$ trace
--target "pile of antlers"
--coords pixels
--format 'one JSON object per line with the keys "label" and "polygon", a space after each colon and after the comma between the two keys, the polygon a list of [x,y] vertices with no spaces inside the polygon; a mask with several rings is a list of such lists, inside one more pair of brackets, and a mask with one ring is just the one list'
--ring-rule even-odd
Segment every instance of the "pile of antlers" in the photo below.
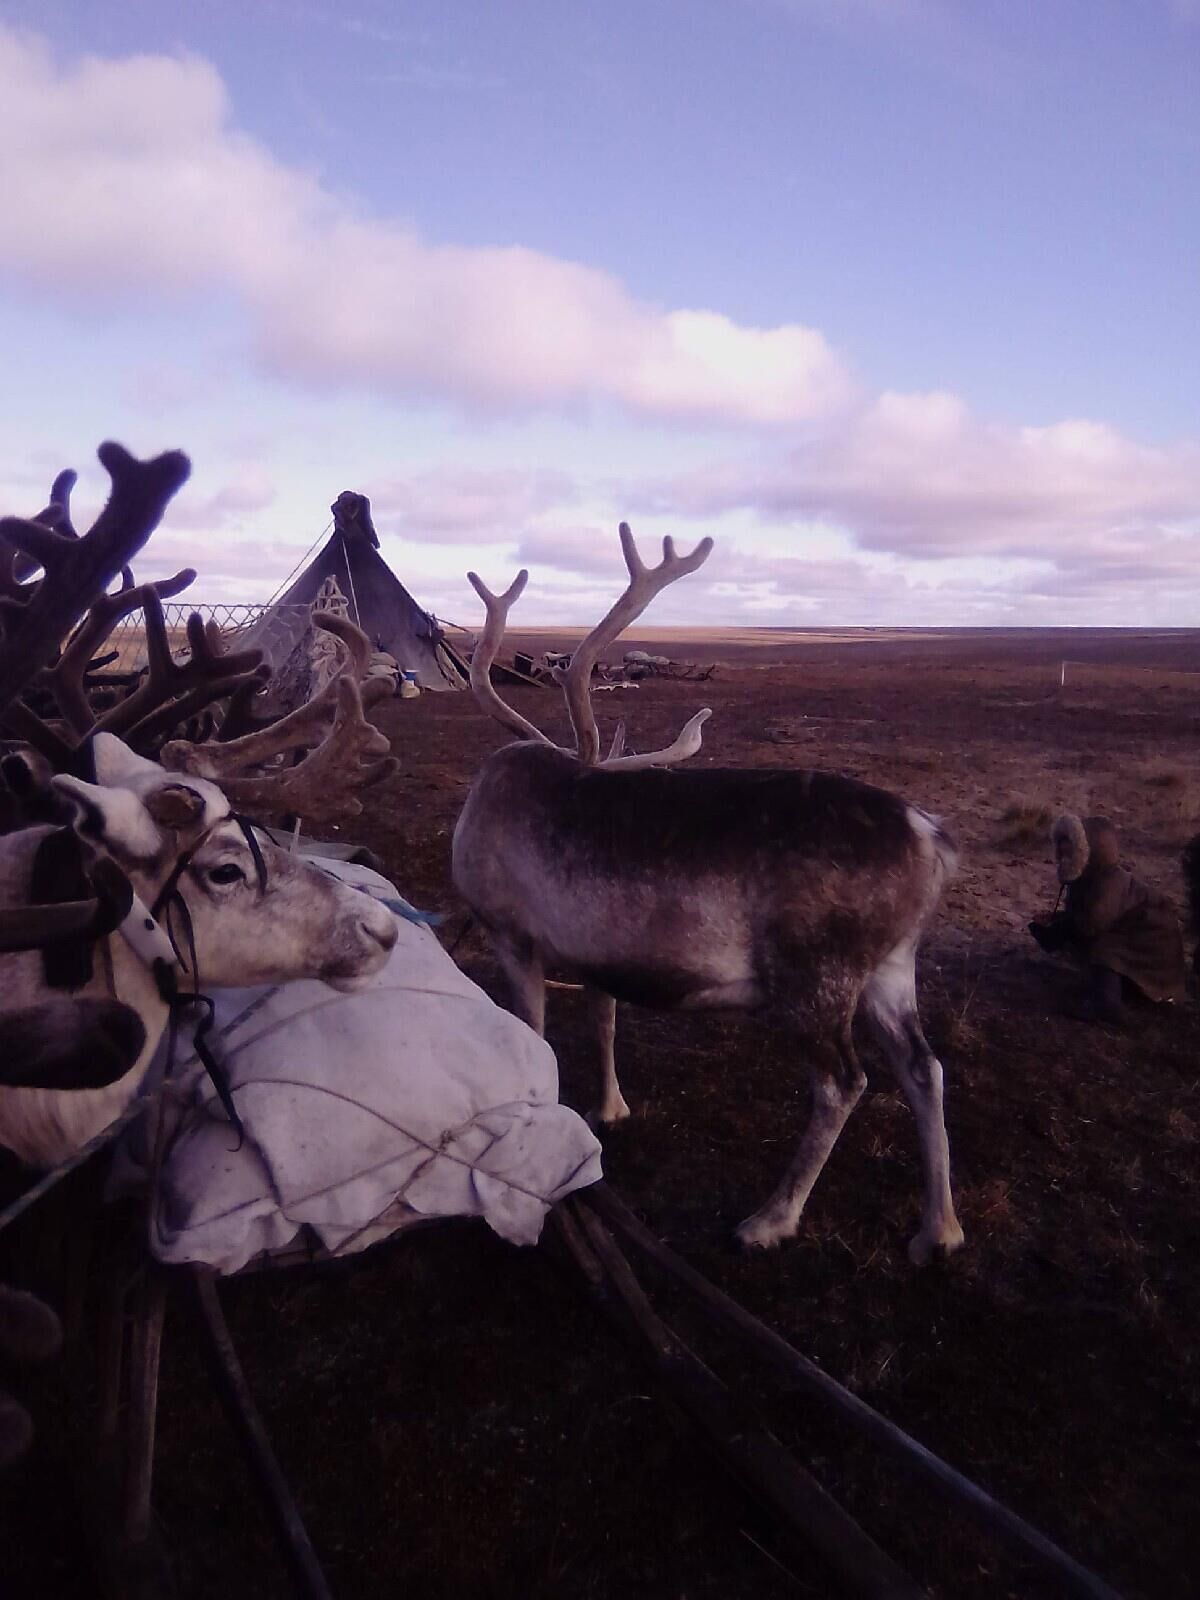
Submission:
{"label": "pile of antlers", "polygon": [[[712,552],[712,538],[703,538],[689,555],[678,556],[670,536],[663,538],[663,559],[655,568],[644,565],[628,524],[622,522],[618,532],[630,581],[621,597],[574,651],[568,669],[554,669],[555,680],[563,687],[575,740],[574,754],[583,766],[629,771],[676,764],[696,754],[701,748],[703,723],[712,715],[709,708],[702,709],[688,721],[670,747],[634,756],[621,754],[621,733],[608,757],[601,759],[600,738],[591,702],[590,685],[597,659],[665,587],[698,569]],[[487,609],[485,626],[471,661],[471,688],[483,709],[522,740],[533,740],[554,747],[550,739],[500,698],[491,680],[491,670],[504,634],[508,613],[525,588],[529,572],[523,568],[505,593],[495,596],[473,571],[466,576]]]}
{"label": "pile of antlers", "polygon": [[[174,741],[161,752],[165,765],[219,782],[233,803],[270,813],[293,812],[315,822],[362,811],[357,791],[394,771],[386,738],[366,720],[359,678],[366,678],[372,645],[347,619],[321,615],[313,620],[339,640],[343,668],[314,699],[277,723],[257,723],[253,708],[270,674],[258,650],[226,652],[218,627],[193,611],[186,624],[188,654],[180,660],[173,654],[162,603],[195,580],[191,568],[156,583],[136,585],[128,565],[157,526],[168,503],[190,474],[190,462],[178,451],[140,462],[118,445],[106,442],[97,453],[113,484],[108,502],[90,530],[80,537],[71,524],[70,497],[76,474],[60,473],[46,508],[33,519],[0,518],[0,729],[31,746],[54,771],[71,771],[85,742],[97,731],[116,733],[140,753],[154,755],[163,739],[208,707],[229,699],[221,746]],[[118,621],[140,608],[144,615],[148,670],[115,704],[100,710],[89,696],[88,669]],[[247,775],[298,749],[311,751],[304,761],[285,769]],[[58,715],[47,718],[34,709],[30,698],[48,696]],[[367,705],[389,692],[386,683],[365,689]],[[110,595],[107,587],[119,573],[122,585]]]}

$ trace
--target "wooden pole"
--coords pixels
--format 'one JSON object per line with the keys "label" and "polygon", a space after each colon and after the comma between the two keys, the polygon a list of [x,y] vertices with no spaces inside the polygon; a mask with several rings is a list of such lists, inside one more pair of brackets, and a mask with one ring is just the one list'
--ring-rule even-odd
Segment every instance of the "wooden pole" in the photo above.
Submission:
{"label": "wooden pole", "polygon": [[303,1600],[332,1600],[332,1595],[292,1492],[276,1456],[252,1396],[223,1314],[212,1271],[195,1265],[189,1271],[202,1332],[218,1392],[228,1418],[243,1447],[273,1523],[298,1596]]}
{"label": "wooden pole", "polygon": [[1060,1587],[1056,1592],[1085,1600],[1122,1600],[1118,1592],[1013,1512],[846,1389],[715,1286],[659,1240],[602,1180],[574,1196],[581,1208],[590,1208],[628,1241],[690,1291],[701,1309],[718,1325],[739,1335],[745,1345],[799,1387],[820,1398],[860,1433],[890,1451],[1012,1551],[1054,1577]]}
{"label": "wooden pole", "polygon": [[144,1282],[139,1286],[130,1379],[129,1456],[127,1474],[125,1512],[125,1538],[130,1545],[142,1545],[149,1535],[151,1523],[151,1499],[156,1428],[159,1370],[166,1301],[166,1274],[148,1263]]}
{"label": "wooden pole", "polygon": [[807,1547],[815,1551],[838,1580],[841,1592],[867,1600],[919,1600],[921,1591],[767,1429],[737,1403],[727,1387],[685,1345],[653,1309],[620,1249],[595,1213],[566,1201],[557,1210],[565,1243],[602,1302],[613,1301],[641,1339],[643,1351],[670,1396],[701,1431],[732,1474]]}

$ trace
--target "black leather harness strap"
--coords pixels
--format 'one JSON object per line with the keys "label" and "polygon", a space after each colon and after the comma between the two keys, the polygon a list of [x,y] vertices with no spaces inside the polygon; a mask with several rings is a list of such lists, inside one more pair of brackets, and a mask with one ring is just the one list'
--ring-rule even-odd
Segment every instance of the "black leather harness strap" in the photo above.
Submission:
{"label": "black leather harness strap", "polygon": [[[203,1012],[195,1026],[194,1047],[240,1140],[246,1136],[225,1073],[207,1040],[215,1019],[212,999],[201,992],[192,919],[178,885],[208,833],[179,855],[149,911],[136,897],[130,878],[109,856],[90,861],[74,828],[61,828],[46,835],[35,852],[31,878],[31,904],[54,905],[94,899],[98,907],[90,925],[41,948],[46,984],[55,989],[77,990],[91,981],[94,971],[94,947],[98,941],[119,930],[152,971],[160,996],[175,1017],[195,1006]],[[267,888],[267,865],[250,820],[233,812],[229,818],[238,824],[254,862],[260,897]],[[191,991],[181,991],[175,964],[165,955],[164,932],[177,963],[191,977]],[[185,951],[176,935],[174,921],[181,923]]]}
{"label": "black leather harness strap", "polygon": [[130,912],[133,900],[133,888],[126,874],[107,857],[87,865],[82,842],[70,827],[49,832],[38,846],[33,859],[30,889],[31,904],[44,906],[94,900],[97,908],[90,923],[71,934],[47,943],[43,949],[43,970],[46,984],[53,989],[78,989],[90,981],[93,974],[93,949],[96,942],[116,930]]}

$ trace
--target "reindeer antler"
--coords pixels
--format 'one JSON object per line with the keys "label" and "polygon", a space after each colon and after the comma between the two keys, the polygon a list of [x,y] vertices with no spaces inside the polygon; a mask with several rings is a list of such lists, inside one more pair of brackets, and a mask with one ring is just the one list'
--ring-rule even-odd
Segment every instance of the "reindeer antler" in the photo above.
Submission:
{"label": "reindeer antler", "polygon": [[[707,707],[692,717],[670,747],[659,751],[624,756],[623,724],[607,760],[600,760],[600,742],[590,698],[590,681],[597,658],[667,585],[699,568],[713,549],[712,537],[704,537],[689,555],[678,556],[671,536],[663,538],[663,559],[659,565],[648,569],[642,561],[628,524],[621,522],[619,532],[630,581],[624,594],[574,651],[568,670],[554,669],[555,681],[563,685],[580,764],[605,769],[636,770],[651,766],[670,765],[693,756],[701,747],[701,727],[712,712]],[[492,594],[473,571],[466,576],[485,605],[487,622],[471,660],[470,685],[481,707],[520,738],[536,740],[554,748],[552,741],[502,700],[491,681],[491,669],[504,631],[508,612],[525,587],[529,573],[523,568],[508,589],[499,596]]]}
{"label": "reindeer antler", "polygon": [[[77,474],[71,469],[64,469],[56,477],[52,485],[48,504],[31,520],[74,539],[79,537],[71,520],[70,497],[77,480]],[[17,554],[12,563],[12,576],[22,584],[35,574],[38,568],[38,562],[28,556]],[[132,577],[128,572],[128,568],[122,568],[128,579],[127,588],[132,582]]]}
{"label": "reindeer antler", "polygon": [[475,572],[467,572],[468,580],[484,604],[486,613],[485,627],[470,661],[470,684],[476,699],[484,711],[523,740],[533,740],[552,746],[553,742],[518,712],[502,700],[491,680],[491,668],[502,640],[509,610],[522,593],[528,580],[528,569],[522,569],[507,590],[500,595],[492,594]]}
{"label": "reindeer antler", "polygon": [[701,708],[685,725],[671,746],[657,751],[628,755],[620,754],[612,755],[597,764],[600,769],[630,771],[656,766],[667,766],[676,764],[697,754],[702,746],[701,728],[712,714],[711,708]]}
{"label": "reindeer antler", "polygon": [[382,685],[382,693],[372,686],[372,693],[368,695],[365,682],[368,676],[374,647],[365,631],[346,616],[334,611],[316,611],[311,613],[311,619],[315,627],[319,628],[335,637],[346,649],[350,668],[363,691],[364,705],[392,692],[387,684]]}
{"label": "reindeer antler", "polygon": [[86,737],[97,719],[84,691],[84,678],[89,664],[118,621],[132,612],[147,607],[151,598],[173,597],[195,580],[194,569],[184,569],[171,578],[138,587],[128,580],[114,595],[105,594],[95,601],[64,647],[57,663],[44,671],[42,680],[51,691],[61,714],[78,736]]}
{"label": "reindeer antler", "polygon": [[52,484],[48,506],[37,520],[45,522],[71,537],[79,538],[74,528],[71,515],[70,498],[77,481],[77,473],[68,467],[59,473]]}
{"label": "reindeer antler", "polygon": [[[69,484],[63,474],[56,481],[51,502],[55,523],[11,517],[0,519],[1,617],[4,631],[0,654],[0,717],[41,667],[47,665],[82,614],[142,546],[160,520],[167,504],[189,475],[191,465],[182,453],[174,450],[142,463],[119,445],[107,441],[97,453],[112,482],[109,500],[89,532],[80,539],[69,526]],[[14,549],[42,568],[44,575],[36,585],[17,582]]]}
{"label": "reindeer antler", "polygon": [[[163,766],[217,782],[235,807],[258,812],[292,812],[312,822],[331,821],[363,810],[357,793],[389,776],[400,764],[389,754],[390,742],[364,715],[364,693],[357,680],[358,669],[370,657],[370,640],[348,619],[315,614],[313,620],[347,645],[348,659],[342,669],[314,698],[279,720],[243,736],[220,743],[169,742],[159,754]],[[247,772],[288,751],[305,748],[311,752],[296,766],[266,773]],[[367,688],[372,701],[391,691],[385,686]]]}
{"label": "reindeer antler", "polygon": [[143,609],[145,622],[148,670],[144,682],[96,721],[96,729],[139,740],[168,731],[187,717],[261,675],[262,651],[255,649],[225,654],[219,627],[213,622],[205,623],[198,613],[192,612],[185,624],[190,655],[184,662],[174,660],[157,585],[147,585]]}
{"label": "reindeer antler", "polygon": [[[359,682],[364,708],[369,709],[380,700],[391,696],[394,691],[390,682],[377,679],[363,680],[368,671],[373,647],[367,635],[347,618],[334,613],[315,612],[310,614],[314,625],[332,634],[347,647],[350,663]],[[216,735],[220,742],[229,743],[252,734],[265,733],[283,720],[274,715],[257,716],[254,702],[262,694],[263,684],[259,681],[251,681],[237,689],[231,696],[227,712]],[[320,703],[328,707],[328,718],[332,718],[336,701],[333,690],[326,695],[317,695],[310,704]],[[254,757],[242,757],[245,765],[254,764]]]}
{"label": "reindeer antler", "polygon": [[[624,593],[575,650],[566,673],[556,671],[555,678],[563,685],[579,759],[584,766],[609,765],[600,761],[600,740],[591,702],[590,681],[597,658],[644,611],[652,599],[668,585],[700,568],[714,547],[712,537],[704,537],[688,556],[677,556],[672,537],[663,538],[663,559],[657,567],[647,568],[641,558],[628,523],[622,522],[618,531],[630,581]],[[683,733],[673,746],[652,756],[618,757],[619,761],[641,765],[666,764],[668,759],[678,760],[696,752],[691,747],[682,752]],[[693,718],[687,729],[698,730],[698,720]]]}

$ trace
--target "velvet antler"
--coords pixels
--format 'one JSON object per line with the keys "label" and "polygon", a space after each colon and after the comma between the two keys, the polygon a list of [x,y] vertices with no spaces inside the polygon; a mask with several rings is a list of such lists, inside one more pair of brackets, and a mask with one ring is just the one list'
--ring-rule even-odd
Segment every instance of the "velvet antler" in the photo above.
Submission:
{"label": "velvet antler", "polygon": [[[680,557],[670,536],[663,539],[663,559],[657,567],[645,567],[628,524],[621,523],[619,533],[630,581],[623,595],[574,650],[568,670],[554,669],[555,680],[563,687],[576,743],[575,754],[582,765],[624,771],[675,764],[695,754],[701,748],[701,728],[712,712],[708,707],[695,714],[668,748],[642,754],[623,755],[623,728],[607,759],[601,760],[599,735],[591,703],[590,681],[598,656],[637,617],[663,588],[698,569],[714,547],[710,536],[701,540],[690,554]],[[495,596],[472,571],[466,576],[486,607],[486,625],[471,661],[471,687],[482,709],[522,739],[553,743],[499,696],[491,680],[491,668],[501,641],[509,610],[524,588],[529,574],[523,569],[505,593]]]}
{"label": "velvet antler", "polygon": [[[108,502],[88,533],[80,539],[70,527],[69,498],[71,484],[61,474],[52,493],[51,505],[58,527],[43,521],[10,517],[0,519],[0,622],[4,632],[0,648],[0,718],[41,667],[53,660],[64,638],[148,538],[161,519],[167,504],[189,475],[190,463],[182,453],[174,450],[142,463],[117,443],[107,442],[97,452],[112,482]],[[17,552],[44,570],[37,584],[20,582],[16,569]]]}
{"label": "velvet antler", "polygon": [[[628,523],[620,523],[619,536],[630,580],[625,591],[605,616],[574,650],[567,672],[554,674],[563,686],[580,761],[585,765],[600,765],[600,740],[591,703],[590,680],[598,657],[644,610],[665,587],[698,569],[712,552],[713,538],[703,538],[688,556],[677,556],[672,537],[663,538],[663,559],[656,567],[647,567],[642,561]],[[621,762],[637,761],[641,765],[651,764],[655,755],[661,764],[668,764],[667,758],[683,759],[687,742],[682,734],[673,747],[648,758],[620,757]],[[698,728],[695,717],[687,728]]]}
{"label": "velvet antler", "polygon": [[530,740],[550,745],[552,741],[499,696],[491,680],[491,669],[503,637],[509,610],[524,590],[528,579],[528,570],[522,569],[507,589],[500,596],[491,592],[475,572],[467,572],[468,579],[485,606],[486,619],[483,633],[471,657],[470,670],[470,684],[477,701],[484,711],[523,740]]}
{"label": "velvet antler", "polygon": [[187,620],[186,631],[189,654],[185,661],[177,661],[173,655],[160,597],[151,584],[144,603],[148,668],[145,679],[132,693],[97,720],[96,729],[114,733],[138,745],[169,731],[205,706],[255,679],[261,681],[262,651],[255,649],[225,653],[219,627],[213,622],[207,623],[194,611]]}
{"label": "velvet antler", "polygon": [[[347,645],[347,657],[340,672],[311,700],[277,721],[227,742],[197,744],[172,740],[159,753],[164,766],[218,783],[235,807],[260,814],[294,813],[311,822],[332,821],[361,812],[360,791],[388,777],[400,765],[389,753],[389,741],[364,715],[364,694],[356,677],[369,656],[370,642],[355,625],[340,617],[317,613],[312,620]],[[296,766],[259,771],[267,762],[298,748],[310,751]],[[373,700],[389,690],[368,685],[366,691]]]}

